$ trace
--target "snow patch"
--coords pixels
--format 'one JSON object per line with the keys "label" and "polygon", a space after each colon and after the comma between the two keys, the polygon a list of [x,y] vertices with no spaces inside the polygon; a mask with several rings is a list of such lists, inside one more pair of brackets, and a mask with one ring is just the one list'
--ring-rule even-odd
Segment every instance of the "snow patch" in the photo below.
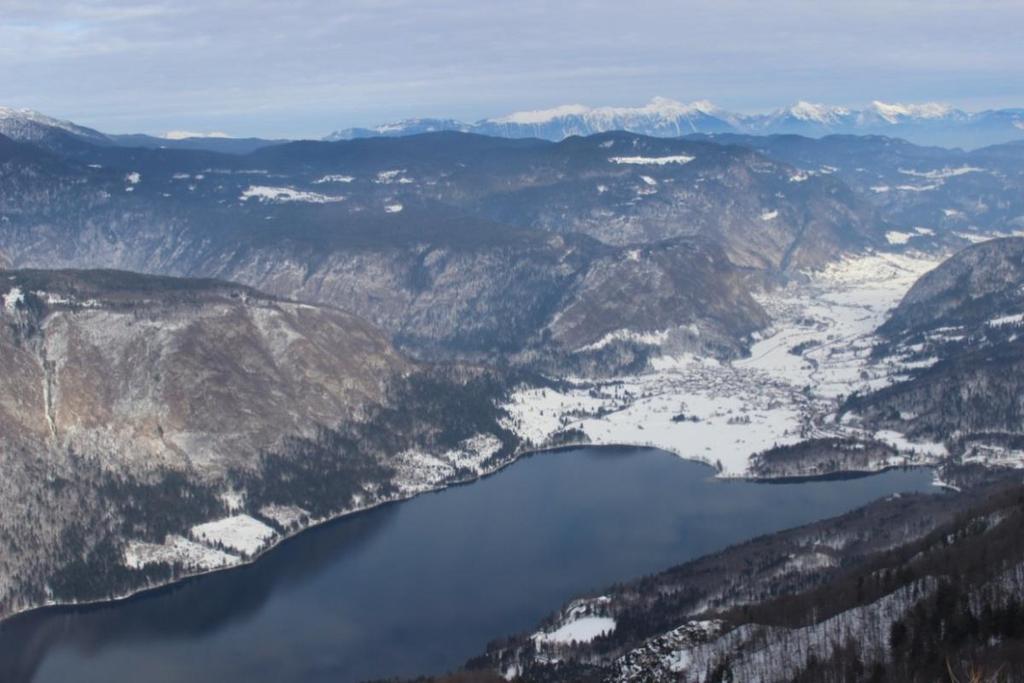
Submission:
{"label": "snow patch", "polygon": [[885,236],[888,243],[895,245],[902,245],[908,243],[912,238],[918,236],[914,233],[895,231],[888,231]]}
{"label": "snow patch", "polygon": [[991,327],[999,327],[1009,325],[1016,325],[1024,322],[1024,313],[1012,314],[999,317],[989,320],[986,324]]}
{"label": "snow patch", "polygon": [[323,203],[340,202],[346,199],[342,196],[331,196],[313,192],[304,191],[289,187],[280,187],[256,185],[250,185],[240,196],[240,200],[244,201],[255,198],[262,202],[296,202]]}
{"label": "snow patch", "polygon": [[396,182],[401,183],[409,183],[413,182],[409,178],[400,177],[405,173],[405,169],[395,169],[383,171],[377,173],[374,182],[380,184],[391,184]]}
{"label": "snow patch", "polygon": [[933,180],[954,177],[976,172],[983,172],[985,169],[965,165],[957,168],[950,168],[948,167],[941,169],[925,171],[919,171],[907,169],[898,169],[900,173],[907,175]]}
{"label": "snow patch", "polygon": [[918,192],[923,192],[938,189],[941,185],[941,183],[932,183],[934,184],[918,185],[899,185],[894,188],[901,191]]}
{"label": "snow patch", "polygon": [[655,157],[635,156],[630,156],[610,157],[609,162],[617,164],[644,165],[686,164],[694,160],[695,156],[685,155],[670,155],[666,156]]}
{"label": "snow patch", "polygon": [[323,176],[318,179],[313,181],[314,184],[337,183],[350,183],[355,180],[354,176],[338,174],[329,174]]}
{"label": "snow patch", "polygon": [[565,644],[575,642],[579,643],[590,642],[599,636],[608,634],[614,631],[616,627],[616,622],[612,617],[586,616],[564,624],[554,631],[549,633],[539,632],[532,637],[537,644],[560,643]]}
{"label": "snow patch", "polygon": [[205,138],[230,139],[232,136],[222,131],[199,132],[182,130],[170,130],[159,136],[167,140],[183,140],[193,138]]}
{"label": "snow patch", "polygon": [[[598,341],[579,348],[576,352],[582,352],[598,350],[616,341],[628,341],[643,344],[659,346],[668,339],[668,330],[649,332],[638,332],[625,329],[620,329],[606,334]],[[631,260],[639,260],[639,253],[634,251],[627,254],[627,258]],[[631,255],[636,253],[636,259]]]}
{"label": "snow patch", "polygon": [[20,287],[12,287],[7,293],[2,296],[4,309],[9,314],[15,314],[18,305],[24,302],[24,293]]}

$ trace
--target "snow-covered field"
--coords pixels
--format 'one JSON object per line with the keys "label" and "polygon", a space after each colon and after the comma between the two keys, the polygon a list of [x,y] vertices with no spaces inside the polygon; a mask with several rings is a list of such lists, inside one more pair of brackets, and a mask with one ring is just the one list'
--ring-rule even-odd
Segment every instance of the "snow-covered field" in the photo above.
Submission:
{"label": "snow-covered field", "polygon": [[[775,446],[825,436],[866,436],[853,421],[835,422],[833,418],[840,399],[853,391],[879,388],[897,379],[906,368],[897,357],[869,364],[873,332],[916,279],[939,263],[939,257],[910,254],[874,253],[845,259],[809,276],[808,280],[758,297],[774,322],[752,346],[750,357],[729,363],[686,355],[656,357],[648,373],[599,381],[570,380],[565,390],[526,388],[517,391],[507,407],[511,416],[507,426],[538,447],[549,443],[553,434],[571,428],[584,430],[588,443],[649,445],[718,466],[723,476],[747,475],[750,455]],[[898,464],[927,462],[945,452],[940,444],[909,443],[897,432],[872,435],[901,449],[900,459],[878,463],[879,468]]]}
{"label": "snow-covered field", "polygon": [[609,617],[587,616],[568,622],[551,632],[543,632],[535,635],[534,640],[539,643],[570,643],[575,642],[579,643],[592,641],[597,637],[614,631],[616,624],[615,620]]}
{"label": "snow-covered field", "polygon": [[531,637],[538,653],[545,661],[552,662],[559,661],[559,646],[593,641],[597,637],[613,632],[617,625],[616,620],[607,614],[607,609],[611,601],[606,595],[596,597],[578,599],[569,604],[561,613],[557,621],[546,629],[535,632]]}
{"label": "snow-covered field", "polygon": [[277,534],[271,527],[248,515],[240,514],[194,526],[191,530],[192,537],[200,541],[214,545],[220,545],[246,555],[253,555],[265,547]]}
{"label": "snow-covered field", "polygon": [[129,543],[125,551],[124,564],[130,568],[141,568],[150,564],[179,564],[190,570],[210,570],[235,564],[239,560],[238,556],[212,548],[206,545],[175,535],[166,537],[164,544],[156,544],[133,541]]}

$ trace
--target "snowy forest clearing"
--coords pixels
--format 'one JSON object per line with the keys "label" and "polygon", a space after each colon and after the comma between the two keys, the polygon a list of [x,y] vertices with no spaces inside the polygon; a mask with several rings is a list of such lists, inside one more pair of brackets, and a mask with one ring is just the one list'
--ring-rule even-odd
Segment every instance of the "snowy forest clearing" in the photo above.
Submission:
{"label": "snowy forest clearing", "polygon": [[561,432],[565,440],[602,444],[649,445],[717,466],[722,476],[747,476],[750,456],[775,446],[822,437],[872,437],[898,448],[900,457],[877,462],[877,469],[908,463],[925,464],[944,454],[942,444],[911,443],[895,432],[864,433],[851,419],[838,423],[833,419],[840,399],[851,392],[880,388],[898,379],[909,368],[896,357],[870,363],[875,330],[918,277],[939,263],[939,257],[916,254],[872,253],[843,260],[809,276],[806,280],[759,296],[759,301],[774,321],[753,345],[749,357],[729,363],[690,355],[656,357],[649,372],[599,381],[569,379],[561,390],[527,387],[516,392],[507,408],[511,416],[507,426],[536,446],[556,443]]}

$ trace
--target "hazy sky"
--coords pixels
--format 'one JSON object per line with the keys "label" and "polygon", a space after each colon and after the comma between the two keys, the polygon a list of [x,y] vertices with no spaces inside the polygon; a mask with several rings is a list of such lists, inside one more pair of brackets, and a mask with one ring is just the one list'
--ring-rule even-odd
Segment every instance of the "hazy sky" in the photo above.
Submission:
{"label": "hazy sky", "polygon": [[1024,106],[1024,1],[982,0],[706,0],[561,1],[413,0],[169,0],[165,2],[0,0],[0,105],[32,108],[111,132],[161,132],[172,129],[221,130],[238,135],[318,137],[338,128],[417,116],[447,116],[470,119],[568,103],[640,105],[656,94],[681,100],[707,99],[737,112],[770,109],[801,99],[854,106],[878,99],[889,101],[943,101],[974,109],[996,106]]}

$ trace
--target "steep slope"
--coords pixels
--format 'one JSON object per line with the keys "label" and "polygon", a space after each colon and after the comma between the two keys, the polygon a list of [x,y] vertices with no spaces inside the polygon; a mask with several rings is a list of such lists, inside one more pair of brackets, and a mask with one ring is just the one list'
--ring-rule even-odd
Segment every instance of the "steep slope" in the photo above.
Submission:
{"label": "steep slope", "polygon": [[[571,353],[617,330],[645,333],[692,325],[710,341],[705,348],[728,357],[743,351],[746,335],[765,323],[763,314],[749,300],[739,273],[743,268],[772,273],[820,265],[842,253],[880,242],[882,230],[872,209],[836,179],[806,174],[740,147],[649,138],[619,133],[552,143],[442,133],[405,138],[280,145],[241,156],[179,150],[82,147],[60,156],[0,167],[0,249],[15,266],[104,267],[239,281],[278,295],[341,306],[377,323],[418,354],[532,352],[551,330],[556,352]],[[598,317],[586,301],[615,292],[643,298],[643,307],[610,307]],[[730,311],[720,305],[705,316],[705,303],[730,297],[741,303]],[[634,290],[609,288],[606,274],[616,271]],[[556,322],[572,307],[573,333],[563,331]],[[708,257],[718,265],[705,269],[696,259]],[[674,267],[687,277],[666,276]]]}
{"label": "steep slope", "polygon": [[881,237],[869,206],[840,183],[826,177],[814,177],[740,148],[612,133],[585,138],[568,139],[541,154],[511,159],[500,171],[483,173],[470,167],[453,178],[454,201],[470,201],[469,207],[499,221],[553,231],[585,233],[611,244],[645,244],[675,237],[700,235],[720,243],[736,266],[773,270],[820,265],[846,248],[868,244]]}
{"label": "steep slope", "polygon": [[1024,228],[1024,148],[1018,142],[999,145],[969,152],[916,145],[891,137],[834,135],[819,139],[790,135],[759,136],[727,134],[694,138],[742,145],[811,173],[834,175],[879,209],[891,227],[889,237],[894,247],[927,249],[939,245],[961,247],[992,233],[1005,233]]}
{"label": "steep slope", "polygon": [[90,143],[104,145],[112,143],[109,137],[98,131],[68,121],[57,119],[29,109],[16,109],[0,106],[0,134],[22,142],[32,142],[47,146],[60,146],[68,136]]}
{"label": "steep slope", "polygon": [[1020,334],[1024,321],[1024,238],[1007,238],[978,244],[959,252],[914,285],[878,332],[884,337],[874,354],[884,363],[886,358],[899,357],[915,368],[904,380],[884,389],[848,399],[844,409],[867,423],[912,435],[950,441],[955,454],[967,462],[1016,465],[1021,462],[1022,424],[1024,417],[1024,342]]}
{"label": "steep slope", "polygon": [[284,533],[339,513],[481,473],[509,456],[517,443],[498,425],[498,385],[476,370],[419,367],[402,358],[378,330],[351,315],[332,308],[289,302],[224,282],[146,276],[116,271],[20,271],[0,272],[0,460],[2,464],[0,539],[0,616],[44,602],[108,597],[188,573],[243,561]]}
{"label": "steep slope", "polygon": [[595,262],[578,281],[547,328],[550,340],[564,348],[596,351],[645,333],[673,337],[675,350],[690,350],[722,356],[735,356],[737,339],[744,340],[768,323],[768,316],[750,295],[740,273],[730,264],[721,251],[707,243],[683,240],[628,251],[624,258],[617,252]]}
{"label": "steep slope", "polygon": [[[987,241],[960,251],[937,268],[923,276],[909,291],[881,329],[890,338],[898,339],[913,334],[927,334],[947,325],[958,325],[973,332],[987,323],[1024,311],[1024,293],[1020,290],[1024,282],[1024,238],[1015,237]],[[1011,323],[1008,319],[1005,323],[995,322],[994,326]]]}

